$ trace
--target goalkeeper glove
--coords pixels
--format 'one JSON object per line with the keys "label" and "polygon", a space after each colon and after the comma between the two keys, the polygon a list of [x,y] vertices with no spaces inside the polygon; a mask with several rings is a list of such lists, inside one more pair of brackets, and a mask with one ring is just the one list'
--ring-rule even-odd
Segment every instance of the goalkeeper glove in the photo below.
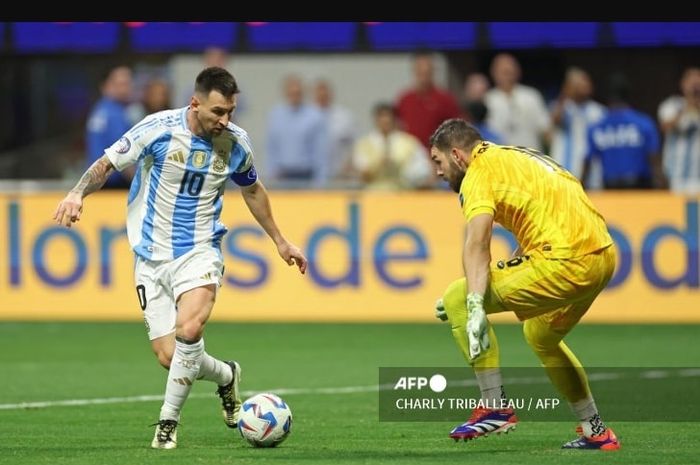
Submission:
{"label": "goalkeeper glove", "polygon": [[466,330],[468,338],[470,358],[473,360],[480,356],[482,352],[488,350],[490,346],[488,331],[488,322],[483,305],[484,297],[477,293],[473,292],[467,296],[467,301],[468,317],[466,326]]}
{"label": "goalkeeper glove", "polygon": [[447,321],[448,317],[444,307],[443,300],[444,299],[440,298],[436,301],[435,308],[435,317],[441,320],[442,321]]}

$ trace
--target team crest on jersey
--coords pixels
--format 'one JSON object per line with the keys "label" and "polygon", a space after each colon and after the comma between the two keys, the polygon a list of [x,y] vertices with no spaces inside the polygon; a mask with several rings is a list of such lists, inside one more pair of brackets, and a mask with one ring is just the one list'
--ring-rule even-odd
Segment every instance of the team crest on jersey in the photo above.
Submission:
{"label": "team crest on jersey", "polygon": [[225,170],[226,166],[226,162],[221,158],[220,157],[216,157],[213,162],[213,170],[218,173],[223,173]]}
{"label": "team crest on jersey", "polygon": [[201,168],[206,164],[207,158],[207,153],[203,151],[194,151],[192,155],[192,165],[196,168]]}

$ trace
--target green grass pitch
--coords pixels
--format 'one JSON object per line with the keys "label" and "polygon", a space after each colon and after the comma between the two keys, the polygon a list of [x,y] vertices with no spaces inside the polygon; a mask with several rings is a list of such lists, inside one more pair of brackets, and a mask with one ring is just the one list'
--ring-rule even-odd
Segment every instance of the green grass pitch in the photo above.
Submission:
{"label": "green grass pitch", "polygon": [[[290,404],[295,419],[291,436],[277,449],[253,449],[246,444],[235,430],[228,430],[221,419],[214,384],[197,382],[183,412],[176,451],[151,450],[149,446],[160,405],[160,400],[118,402],[99,405],[50,406],[43,408],[6,408],[9,404],[77,399],[162,395],[166,375],[151,353],[141,324],[107,323],[0,323],[0,328],[0,464],[30,465],[93,464],[402,464],[571,464],[575,463],[678,464],[696,463],[700,432],[698,423],[665,422],[645,423],[626,421],[611,424],[622,441],[622,450],[613,453],[559,450],[560,444],[573,438],[575,421],[565,422],[521,422],[513,434],[455,443],[446,436],[455,422],[405,423],[378,422],[377,393],[370,390],[333,394],[313,393],[318,388],[377,385],[379,366],[463,366],[446,324],[235,324],[210,322],[205,335],[207,351],[220,358],[236,358],[243,365],[242,389],[247,392],[282,389],[296,389],[281,396]],[[566,340],[585,365],[607,367],[634,367],[700,366],[697,336],[700,325],[579,325]],[[538,362],[524,342],[520,325],[496,325],[504,366],[538,366]],[[699,391],[686,393],[697,409]],[[605,405],[599,405],[604,418]]]}

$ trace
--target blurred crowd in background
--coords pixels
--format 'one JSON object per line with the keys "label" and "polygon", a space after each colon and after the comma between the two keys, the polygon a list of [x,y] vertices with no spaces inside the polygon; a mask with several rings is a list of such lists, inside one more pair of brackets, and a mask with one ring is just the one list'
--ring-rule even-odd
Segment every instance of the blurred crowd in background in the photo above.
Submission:
{"label": "blurred crowd in background", "polygon": [[[525,146],[542,150],[579,178],[587,189],[668,189],[684,193],[700,193],[700,66],[686,65],[665,73],[667,80],[657,85],[671,89],[663,100],[643,100],[647,109],[639,109],[639,95],[634,95],[635,69],[621,66],[594,81],[585,65],[567,65],[554,91],[523,83],[529,81],[518,55],[497,51],[465,73],[452,65],[458,57],[448,57],[443,82],[436,80],[435,62],[441,53],[412,53],[407,81],[412,83],[395,94],[375,101],[362,115],[352,111],[338,96],[364,90],[342,88],[321,74],[313,80],[292,72],[272,77],[278,82],[277,104],[257,110],[265,112],[264,137],[253,140],[263,180],[272,188],[405,190],[409,189],[446,189],[430,165],[428,138],[445,118],[464,117],[480,129],[484,139],[501,144]],[[40,82],[18,83],[21,71],[3,79],[5,88],[16,86],[16,93],[2,92],[11,114],[0,136],[0,179],[61,179],[72,182],[117,139],[143,117],[154,112],[188,105],[191,92],[176,92],[167,64],[142,65],[103,62],[103,74],[74,80],[74,85],[63,86],[61,95],[47,95]],[[64,112],[52,118],[73,122],[61,131],[39,126],[51,124],[22,113],[28,100],[35,108],[42,98],[48,103],[63,99],[59,110],[46,108],[46,112]],[[209,48],[199,57],[202,66],[224,66],[237,76],[236,58],[222,48]],[[247,128],[240,120],[256,102],[256,94],[246,93],[244,81],[233,122]],[[108,188],[128,188],[132,172],[117,173],[108,181]],[[64,68],[62,78],[70,83],[82,70]],[[96,85],[88,95],[77,88],[88,81]],[[364,130],[360,120],[369,120],[369,128]],[[654,66],[652,51],[648,66]]]}

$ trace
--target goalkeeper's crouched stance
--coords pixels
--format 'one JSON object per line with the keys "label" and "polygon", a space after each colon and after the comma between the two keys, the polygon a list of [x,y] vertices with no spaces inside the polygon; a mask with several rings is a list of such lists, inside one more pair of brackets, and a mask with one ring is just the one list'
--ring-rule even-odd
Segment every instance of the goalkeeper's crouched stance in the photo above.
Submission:
{"label": "goalkeeper's crouched stance", "polygon": [[[475,409],[469,421],[451,430],[450,438],[467,440],[493,433],[506,433],[515,427],[518,421],[513,409],[500,408],[507,400],[501,379],[498,342],[493,328],[486,318],[487,314],[512,310],[524,322],[523,329],[525,339],[540,360],[554,386],[567,400],[580,421],[577,431],[580,437],[565,444],[564,448],[580,448],[610,450],[619,448],[619,443],[612,430],[606,427],[599,415],[582,365],[562,339],[582,317],[598,294],[608,282],[614,269],[615,257],[614,246],[570,261],[552,261],[539,257],[523,256],[499,262],[492,268],[490,284],[484,297],[474,293],[467,295],[466,278],[460,278],[451,283],[436,304],[436,317],[450,324],[453,337],[466,361],[474,367],[483,405],[495,407]],[[582,284],[572,285],[572,273],[587,269],[578,277]],[[557,281],[568,282],[557,285]]]}
{"label": "goalkeeper's crouched stance", "polygon": [[[486,314],[511,311],[523,322],[525,339],[540,360],[553,384],[568,401],[580,421],[577,438],[564,444],[563,448],[613,450],[620,448],[616,435],[601,420],[589,388],[586,375],[579,361],[563,341],[564,337],[581,318],[612,277],[615,266],[615,248],[602,216],[588,198],[577,178],[542,153],[526,147],[502,146],[483,140],[475,127],[460,119],[451,119],[442,123],[430,138],[431,156],[438,176],[442,177],[459,196],[459,203],[466,227],[461,259],[465,277],[452,283],[438,303],[436,311],[439,318],[449,320],[453,336],[465,359],[474,367],[485,408],[477,408],[467,422],[454,428],[450,434],[451,438],[468,440],[493,433],[507,432],[517,424],[515,412],[501,404],[505,397],[501,379],[498,342]],[[489,252],[494,221],[512,232],[520,248],[510,260],[493,263]]]}

